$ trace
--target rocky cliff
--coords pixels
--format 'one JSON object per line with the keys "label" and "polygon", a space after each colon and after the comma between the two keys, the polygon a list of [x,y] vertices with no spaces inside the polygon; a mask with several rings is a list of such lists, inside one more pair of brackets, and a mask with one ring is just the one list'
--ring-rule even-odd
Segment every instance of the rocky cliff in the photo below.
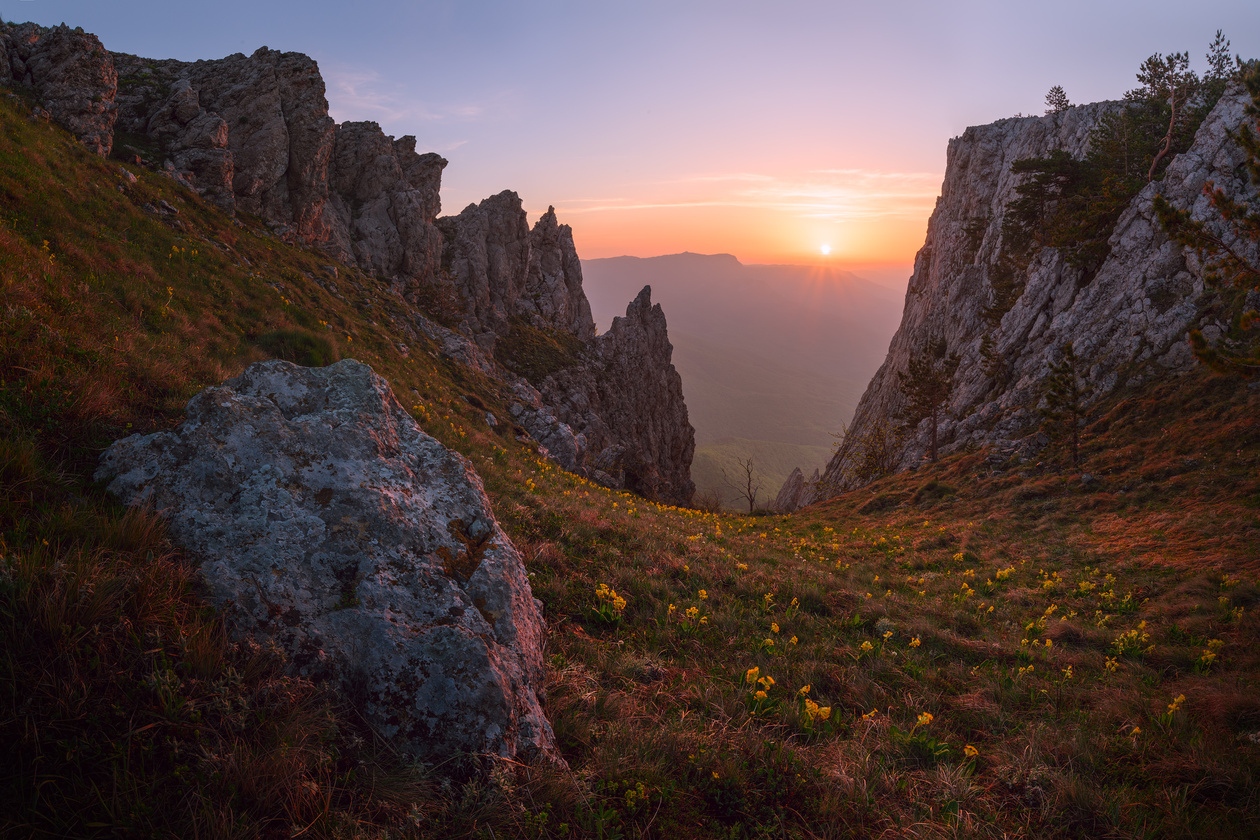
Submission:
{"label": "rocky cliff", "polygon": [[[1123,211],[1109,239],[1110,254],[1093,276],[1070,265],[1057,248],[1040,249],[1017,281],[1023,289],[996,323],[992,311],[1003,253],[1002,222],[1021,177],[1010,170],[1012,162],[1063,150],[1078,158],[1085,154],[1090,131],[1115,102],[1088,105],[1041,117],[1014,118],[971,129],[949,143],[945,179],[908,287],[901,324],[890,344],[887,358],[866,389],[846,437],[853,447],[834,456],[820,480],[795,497],[795,505],[807,504],[861,483],[853,468],[863,445],[869,445],[897,424],[905,399],[898,376],[929,343],[943,339],[948,351],[960,357],[940,435],[942,453],[986,444],[1004,456],[1032,457],[1045,443],[1036,433],[1049,370],[1064,343],[1071,343],[1087,383],[1087,403],[1092,404],[1127,385],[1188,370],[1196,364],[1186,339],[1188,329],[1203,325],[1209,337],[1215,329],[1199,263],[1164,234],[1152,207],[1154,195],[1162,194],[1177,208],[1190,208],[1196,219],[1212,222],[1215,215],[1202,191],[1209,179],[1232,196],[1256,193],[1240,166],[1244,156],[1228,134],[1243,122],[1246,97],[1238,89],[1224,96],[1198,130],[1192,147],[1173,161],[1162,178],[1143,189]],[[900,471],[917,465],[928,450],[930,432],[926,419],[891,452],[891,466]],[[793,493],[785,491],[784,502],[793,505]]]}
{"label": "rocky cliff", "polygon": [[[509,190],[439,219],[441,174],[448,162],[435,153],[417,154],[415,137],[391,138],[375,122],[333,122],[316,62],[304,55],[265,49],[211,61],[154,60],[107,51],[95,36],[71,28],[0,23],[0,84],[20,84],[33,93],[45,114],[75,133],[92,152],[158,168],[228,212],[259,216],[281,238],[316,248],[381,280],[383,293],[399,294],[413,303],[449,299],[455,312],[445,328],[415,310],[415,326],[450,356],[504,382],[517,399],[513,410],[522,427],[565,467],[617,487],[631,486],[665,500],[685,502],[691,497],[690,465],[694,441],[660,308],[635,300],[624,324],[598,339],[570,230],[550,210],[530,229],[520,198]],[[572,349],[563,374],[543,385],[517,375],[511,356],[520,343],[502,342],[515,331],[551,335]]]}

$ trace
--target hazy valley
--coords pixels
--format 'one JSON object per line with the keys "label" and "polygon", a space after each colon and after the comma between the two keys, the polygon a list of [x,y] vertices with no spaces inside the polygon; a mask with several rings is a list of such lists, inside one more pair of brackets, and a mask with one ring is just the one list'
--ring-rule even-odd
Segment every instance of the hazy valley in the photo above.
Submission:
{"label": "hazy valley", "polygon": [[737,461],[753,457],[762,488],[759,504],[768,505],[793,468],[802,467],[807,474],[826,465],[838,432],[849,420],[867,382],[884,359],[888,341],[901,317],[902,295],[841,270],[816,266],[744,265],[730,255],[682,254],[644,259],[629,257],[582,261],[584,286],[598,325],[624,312],[624,300],[649,283],[665,311],[674,350],[673,364],[679,370],[697,445],[692,471],[699,493],[719,493],[728,507],[747,506],[724,481],[722,470],[733,480],[742,477]]}

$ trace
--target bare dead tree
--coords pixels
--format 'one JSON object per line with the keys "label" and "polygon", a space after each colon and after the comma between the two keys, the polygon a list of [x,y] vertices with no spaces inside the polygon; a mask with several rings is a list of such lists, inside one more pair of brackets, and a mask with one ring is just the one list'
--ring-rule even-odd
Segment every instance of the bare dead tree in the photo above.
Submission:
{"label": "bare dead tree", "polygon": [[755,471],[753,455],[745,459],[735,459],[741,474],[737,474],[736,479],[732,480],[723,467],[722,472],[724,483],[731,488],[743,499],[748,502],[748,510],[750,514],[755,510],[757,496],[761,487]]}

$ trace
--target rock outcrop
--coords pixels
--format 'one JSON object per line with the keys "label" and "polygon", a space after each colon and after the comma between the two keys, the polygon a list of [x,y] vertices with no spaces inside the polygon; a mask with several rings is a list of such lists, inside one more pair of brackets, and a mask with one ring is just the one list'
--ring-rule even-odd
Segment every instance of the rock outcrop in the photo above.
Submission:
{"label": "rock outcrop", "polygon": [[651,304],[651,288],[646,286],[627,308],[626,316],[614,318],[610,330],[592,340],[585,364],[556,372],[540,384],[539,390],[560,419],[585,441],[586,462],[600,480],[633,490],[645,496],[684,504],[690,502],[695,490],[689,471],[696,443],[682,394],[681,378],[671,363],[673,349],[668,339],[665,316],[659,304]]}
{"label": "rock outcrop", "polygon": [[566,333],[582,343],[583,349],[570,365],[532,384],[518,378],[513,385],[512,416],[560,465],[609,486],[628,488],[654,499],[687,504],[695,492],[689,471],[695,445],[661,307],[652,303],[646,287],[604,335],[597,336],[570,227],[558,223],[553,207],[530,229],[518,194],[506,191],[437,222],[447,241],[443,260],[464,307],[460,327],[487,353],[492,353],[517,322],[538,330]]}
{"label": "rock outcrop", "polygon": [[802,507],[804,502],[809,498],[810,488],[817,484],[820,478],[820,472],[816,469],[811,478],[807,482],[802,471],[797,466],[786,480],[776,496],[773,505],[774,510],[785,513],[792,512]]}
{"label": "rock outcrop", "polygon": [[206,389],[189,402],[186,420],[177,429],[119,440],[104,454],[97,478],[112,479],[108,489],[131,505],[151,505],[169,518],[171,534],[199,561],[211,595],[237,636],[276,641],[286,652],[295,673],[339,686],[378,731],[412,755],[430,759],[462,751],[510,757],[553,756],[553,733],[538,700],[543,677],[543,623],[520,556],[495,520],[479,479],[467,461],[421,431],[381,378],[359,362],[346,360],[323,369],[301,368],[283,361],[261,362],[223,385]]}
{"label": "rock outcrop", "polygon": [[[211,61],[155,60],[107,52],[94,37],[63,28],[0,24],[0,79],[32,85],[52,115],[100,154],[109,154],[115,126],[126,140],[118,152],[157,167],[230,213],[243,212],[262,217],[281,238],[316,248],[379,279],[411,302],[452,297],[459,331],[435,324],[417,311],[414,324],[450,357],[505,382],[517,397],[515,419],[561,465],[617,486],[632,486],[676,502],[690,499],[691,430],[659,309],[648,306],[598,341],[571,232],[550,208],[531,229],[519,196],[508,190],[439,220],[441,174],[447,162],[436,154],[418,154],[414,137],[391,138],[374,122],[333,123],[317,64],[305,55],[266,49]],[[573,372],[541,391],[495,362],[496,346],[516,325],[572,337],[586,349],[577,356],[592,368]]]}
{"label": "rock outcrop", "polygon": [[464,307],[461,329],[474,336],[491,351],[497,337],[509,332],[511,319],[519,317],[536,328],[561,330],[587,342],[597,333],[589,304],[582,287],[582,273],[569,225],[559,225],[552,207],[530,229],[520,197],[514,191],[505,191],[465,208],[460,214],[437,221],[446,239],[443,263]]}
{"label": "rock outcrop", "polygon": [[77,136],[94,153],[107,157],[111,152],[116,112],[117,75],[110,55],[95,36],[63,25],[47,29],[30,23],[15,25],[0,25],[0,83],[18,82],[35,88],[41,104],[55,120]]}
{"label": "rock outcrop", "polygon": [[[1052,247],[1037,252],[1023,277],[1023,291],[995,325],[985,314],[995,300],[994,282],[1002,255],[1002,220],[1021,177],[1011,172],[1012,162],[1064,150],[1079,158],[1085,153],[1090,131],[1103,114],[1122,105],[1106,103],[1075,107],[1043,117],[1015,118],[972,129],[950,141],[944,183],[908,287],[901,326],[890,343],[887,359],[870,383],[857,408],[846,439],[856,442],[896,423],[904,402],[897,375],[928,342],[944,338],[949,351],[960,355],[946,417],[940,426],[941,452],[988,445],[1029,456],[1034,432],[1049,370],[1063,344],[1070,342],[1089,383],[1091,404],[1127,385],[1187,370],[1196,364],[1185,337],[1189,329],[1205,324],[1200,298],[1205,288],[1200,264],[1164,233],[1153,211],[1153,197],[1162,193],[1175,207],[1190,208],[1195,219],[1211,222],[1217,217],[1202,190],[1208,179],[1234,197],[1255,194],[1239,167],[1245,156],[1228,134],[1242,123],[1247,99],[1237,88],[1222,98],[1200,127],[1191,148],[1172,161],[1161,180],[1144,187],[1121,215],[1109,239],[1110,254],[1092,277],[1073,267]],[[857,484],[843,455],[836,455],[820,480],[802,495],[804,505]],[[928,450],[928,423],[924,420],[894,455],[898,470],[916,465]],[[987,342],[1000,365],[987,364],[981,347]]]}
{"label": "rock outcrop", "polygon": [[244,212],[263,217],[277,234],[291,241],[320,248],[338,260],[388,281],[400,292],[413,296],[433,281],[439,270],[443,242],[434,222],[440,210],[440,177],[446,161],[436,154],[417,154],[415,137],[391,138],[374,122],[335,123],[329,115],[324,83],[316,63],[305,55],[261,48],[249,57],[239,54],[212,61],[153,60],[125,54],[110,54],[121,82],[116,99],[118,128],[141,145],[127,145],[124,150],[161,168],[228,212]]}

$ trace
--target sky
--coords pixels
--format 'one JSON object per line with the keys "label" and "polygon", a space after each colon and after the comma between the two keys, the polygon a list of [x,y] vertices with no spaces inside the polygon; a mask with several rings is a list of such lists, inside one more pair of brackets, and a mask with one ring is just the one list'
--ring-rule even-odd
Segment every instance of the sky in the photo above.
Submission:
{"label": "sky", "polygon": [[746,263],[830,263],[878,279],[906,277],[942,182],[947,141],[967,128],[1017,114],[1041,114],[1049,87],[1062,84],[1073,103],[1118,98],[1135,85],[1134,73],[1147,55],[1187,50],[1197,70],[1218,27],[1244,57],[1260,57],[1259,0],[1090,0],[974,2],[743,0],[340,0],[0,0],[4,20],[77,25],[99,36],[108,49],[156,58],[210,59],[261,47],[304,52],[319,62],[335,120],[376,120],[389,135],[416,135],[418,150],[438,151],[450,161],[443,175],[443,213],[452,213],[507,188],[519,192],[532,220],[553,205],[561,222],[570,224],[582,258],[688,252],[733,254]]}

